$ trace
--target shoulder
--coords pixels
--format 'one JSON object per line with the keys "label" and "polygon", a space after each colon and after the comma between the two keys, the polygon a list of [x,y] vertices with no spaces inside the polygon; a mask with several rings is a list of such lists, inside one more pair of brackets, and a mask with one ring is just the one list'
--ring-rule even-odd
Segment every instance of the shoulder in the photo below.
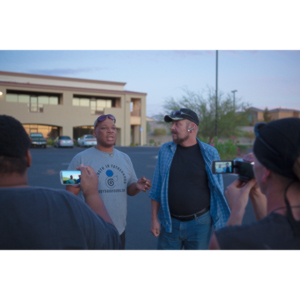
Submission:
{"label": "shoulder", "polygon": [[80,159],[84,157],[87,157],[92,155],[96,155],[97,151],[97,150],[93,147],[86,149],[76,154],[73,158],[74,159],[76,159],[74,160]]}
{"label": "shoulder", "polygon": [[114,150],[116,154],[117,156],[118,154],[118,157],[127,161],[130,161],[131,163],[131,160],[129,156],[130,155],[128,155],[125,153],[115,148],[114,149]]}
{"label": "shoulder", "polygon": [[78,200],[78,197],[75,195],[63,189],[57,189],[42,187],[31,187],[27,188],[29,189],[31,193],[44,194],[53,196],[51,195],[53,195],[57,197],[57,198],[62,197],[66,199],[74,199]]}
{"label": "shoulder", "polygon": [[212,152],[216,151],[217,153],[217,150],[212,146],[199,140],[200,139],[197,139],[198,143],[200,146],[201,147],[206,150],[212,151]]}
{"label": "shoulder", "polygon": [[267,236],[269,235],[271,226],[278,223],[278,224],[282,223],[277,221],[284,221],[281,215],[271,214],[259,221],[254,222],[250,224],[238,226],[239,225],[233,226],[224,227],[216,231],[214,231],[221,249],[241,249],[263,248],[262,240],[267,240]]}
{"label": "shoulder", "polygon": [[198,143],[200,147],[200,149],[204,150],[206,154],[207,154],[213,157],[218,157],[219,159],[219,154],[217,150],[212,146],[199,140],[200,139],[196,139],[198,140]]}
{"label": "shoulder", "polygon": [[160,152],[162,152],[168,150],[166,149],[171,149],[175,147],[176,149],[177,145],[172,141],[165,143],[160,147],[159,153]]}
{"label": "shoulder", "polygon": [[[53,202],[57,202],[61,203],[63,199],[72,202],[81,202],[79,198],[75,195],[63,189],[57,189],[42,187],[36,187],[28,186],[30,187],[22,188],[10,188],[4,189],[2,190],[6,192],[13,196],[14,194],[17,198],[19,194],[21,194],[23,198],[30,199],[30,200],[39,199],[38,203],[42,204],[46,202],[47,201]],[[40,199],[46,200],[44,201],[40,201]]]}

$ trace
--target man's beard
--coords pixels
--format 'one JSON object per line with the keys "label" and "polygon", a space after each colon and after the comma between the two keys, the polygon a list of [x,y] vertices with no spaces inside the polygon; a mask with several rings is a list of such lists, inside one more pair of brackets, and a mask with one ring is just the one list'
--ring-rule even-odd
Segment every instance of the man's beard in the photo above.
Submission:
{"label": "man's beard", "polygon": [[176,144],[181,144],[189,138],[189,137],[188,133],[185,137],[179,137],[177,133],[176,136],[177,134],[177,137],[173,137],[173,142]]}

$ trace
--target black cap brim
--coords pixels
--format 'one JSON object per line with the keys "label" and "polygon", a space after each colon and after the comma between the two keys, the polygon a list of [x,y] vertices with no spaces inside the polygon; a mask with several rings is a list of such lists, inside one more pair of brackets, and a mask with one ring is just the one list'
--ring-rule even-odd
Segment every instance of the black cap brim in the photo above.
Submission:
{"label": "black cap brim", "polygon": [[167,122],[177,121],[182,120],[187,118],[179,117],[181,116],[175,117],[171,117],[168,115],[167,114],[164,118],[164,121]]}

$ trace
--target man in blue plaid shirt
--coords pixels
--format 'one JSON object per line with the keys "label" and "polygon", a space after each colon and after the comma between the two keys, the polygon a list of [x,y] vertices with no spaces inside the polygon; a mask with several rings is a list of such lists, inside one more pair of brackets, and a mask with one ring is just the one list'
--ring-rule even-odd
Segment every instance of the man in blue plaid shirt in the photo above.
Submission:
{"label": "man in blue plaid shirt", "polygon": [[215,160],[220,160],[217,150],[211,146],[200,141],[197,136],[199,121],[197,114],[191,110],[184,107],[179,110],[165,116],[164,120],[172,123],[171,129],[173,142],[166,143],[160,148],[158,159],[155,170],[150,194],[152,211],[151,224],[151,231],[154,236],[158,236],[158,249],[208,249],[208,247],[213,228],[217,229],[225,226],[230,214],[230,210],[223,193],[223,182],[222,175],[217,175],[212,173],[212,162]]}

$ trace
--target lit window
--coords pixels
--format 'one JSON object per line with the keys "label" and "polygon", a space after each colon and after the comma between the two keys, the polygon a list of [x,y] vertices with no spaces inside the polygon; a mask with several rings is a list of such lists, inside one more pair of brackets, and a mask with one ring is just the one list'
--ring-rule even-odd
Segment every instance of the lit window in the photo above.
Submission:
{"label": "lit window", "polygon": [[58,97],[49,97],[49,104],[54,105],[58,105],[59,101]]}
{"label": "lit window", "polygon": [[73,98],[72,104],[74,105],[72,106],[79,106],[79,99],[77,98]]}
{"label": "lit window", "polygon": [[9,102],[18,102],[18,95],[16,94],[7,94],[6,97],[6,101]]}
{"label": "lit window", "polygon": [[30,100],[30,96],[28,95],[19,95],[18,98],[18,102],[21,103],[25,103],[29,104]]}
{"label": "lit window", "polygon": [[89,107],[90,105],[90,99],[82,98],[80,100],[80,106],[82,106]]}

